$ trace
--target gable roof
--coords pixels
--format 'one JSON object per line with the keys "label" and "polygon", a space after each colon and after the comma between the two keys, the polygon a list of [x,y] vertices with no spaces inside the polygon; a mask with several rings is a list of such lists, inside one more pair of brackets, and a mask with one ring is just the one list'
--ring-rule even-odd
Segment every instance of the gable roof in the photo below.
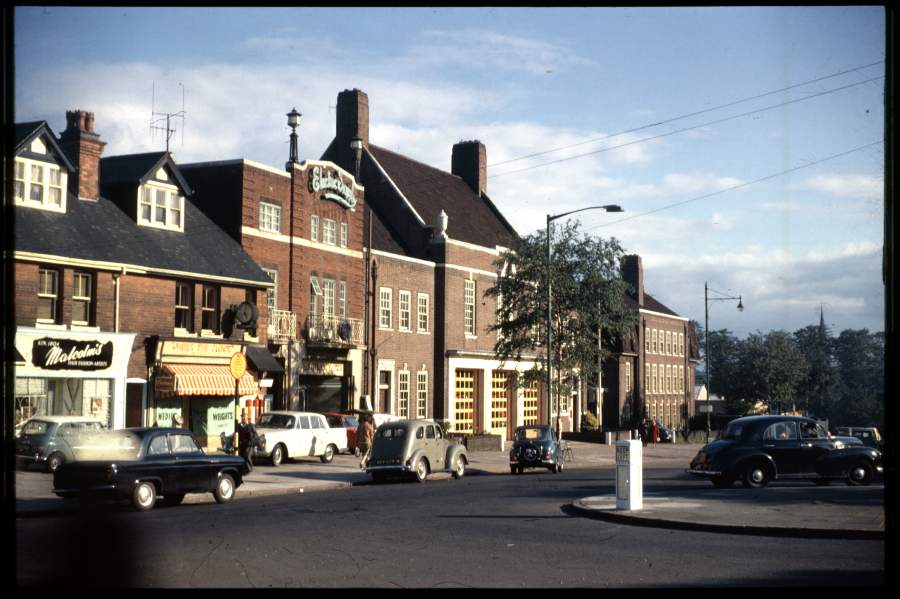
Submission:
{"label": "gable roof", "polygon": [[152,152],[147,153],[116,156],[100,159],[100,186],[139,185],[154,177],[157,170],[167,165],[187,197],[192,194],[192,189],[184,178],[169,152]]}
{"label": "gable roof", "polygon": [[367,152],[390,178],[415,211],[428,226],[437,223],[439,213],[443,210],[448,216],[447,235],[452,239],[492,248],[498,245],[510,247],[517,234],[485,194],[478,194],[465,182],[460,177],[406,157],[386,149],[370,144]]}
{"label": "gable roof", "polygon": [[17,123],[14,126],[14,154],[18,154],[24,150],[31,142],[34,139],[43,133],[45,138],[49,143],[51,149],[59,158],[69,172],[75,172],[77,169],[59,145],[52,131],[46,121],[33,121],[35,122]]}
{"label": "gable roof", "polygon": [[639,305],[633,292],[626,292],[626,303],[628,307],[635,310],[642,309],[682,318],[681,316],[660,302],[650,295],[645,290],[644,297],[644,305]]}

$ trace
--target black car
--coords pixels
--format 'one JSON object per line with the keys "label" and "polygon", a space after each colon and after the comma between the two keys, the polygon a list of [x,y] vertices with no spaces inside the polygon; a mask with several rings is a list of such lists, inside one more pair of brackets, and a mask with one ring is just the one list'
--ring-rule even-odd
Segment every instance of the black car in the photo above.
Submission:
{"label": "black car", "polygon": [[560,472],[564,469],[565,452],[557,438],[553,429],[547,425],[520,426],[515,430],[514,444],[510,452],[510,469],[512,474],[521,474],[525,468],[546,468],[555,473]]}
{"label": "black car", "polygon": [[135,428],[109,432],[96,438],[94,443],[80,447],[76,452],[75,460],[61,465],[54,475],[54,493],[61,497],[106,497],[130,500],[138,511],[152,510],[158,497],[170,504],[179,504],[187,493],[213,493],[217,503],[226,503],[232,499],[247,469],[246,462],[242,457],[205,453],[191,431],[182,428]]}
{"label": "black car", "polygon": [[747,488],[760,488],[777,479],[808,479],[820,484],[828,484],[831,480],[842,479],[853,485],[868,485],[876,472],[882,472],[882,456],[879,451],[868,447],[850,446],[835,442],[823,427],[811,418],[787,416],[752,416],[733,420],[714,442],[705,445],[691,462],[688,474],[709,478],[716,487],[728,487],[739,478]]}

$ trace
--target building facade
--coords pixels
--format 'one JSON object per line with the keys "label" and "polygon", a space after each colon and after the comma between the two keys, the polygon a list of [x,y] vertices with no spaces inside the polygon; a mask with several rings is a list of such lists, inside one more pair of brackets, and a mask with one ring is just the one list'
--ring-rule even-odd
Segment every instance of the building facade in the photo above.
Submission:
{"label": "building facade", "polygon": [[[267,277],[242,249],[192,204],[191,191],[170,154],[163,152],[101,159],[104,144],[94,129],[93,113],[69,111],[66,130],[57,139],[45,121],[15,125],[13,207],[16,224],[13,257],[15,288],[15,412],[17,422],[38,414],[98,416],[113,428],[146,425],[177,415],[205,441],[233,423],[237,403],[235,382],[222,361],[209,355],[246,353],[266,340],[247,325],[267,319],[265,306],[257,307],[271,285]],[[256,399],[260,372],[251,372],[237,385],[241,399]],[[173,361],[171,352],[158,353],[168,339],[189,342],[194,348]],[[235,322],[236,307],[244,305],[251,318]]]}

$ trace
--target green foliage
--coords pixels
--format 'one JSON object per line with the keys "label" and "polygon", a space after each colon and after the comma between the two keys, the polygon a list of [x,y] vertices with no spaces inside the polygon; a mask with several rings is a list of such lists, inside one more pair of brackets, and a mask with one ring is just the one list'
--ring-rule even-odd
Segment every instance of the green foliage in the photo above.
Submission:
{"label": "green foliage", "polygon": [[[625,295],[628,287],[622,278],[620,264],[625,252],[614,238],[606,240],[581,233],[577,221],[568,221],[553,233],[551,266],[553,355],[554,368],[564,373],[577,370],[583,380],[595,380],[600,360],[610,354],[609,340],[624,338],[637,321],[637,314],[625,305]],[[498,300],[497,324],[490,328],[498,334],[494,352],[500,361],[516,362],[529,359],[535,360],[536,366],[519,379],[521,385],[546,380],[545,364],[547,315],[547,272],[546,233],[537,232],[519,240],[516,246],[502,255],[496,264],[501,273],[495,286],[487,290],[485,294]],[[563,376],[554,381],[554,394],[571,394],[576,378]],[[600,345],[598,332],[602,332],[604,344]]]}
{"label": "green foliage", "polygon": [[581,425],[582,430],[589,431],[597,430],[599,427],[599,418],[591,412],[586,412],[582,414]]}

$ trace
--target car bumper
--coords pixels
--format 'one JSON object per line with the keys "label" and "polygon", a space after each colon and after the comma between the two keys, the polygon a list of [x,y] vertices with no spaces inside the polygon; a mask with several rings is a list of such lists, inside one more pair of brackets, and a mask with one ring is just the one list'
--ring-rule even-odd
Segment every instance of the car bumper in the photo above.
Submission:
{"label": "car bumper", "polygon": [[37,464],[42,464],[46,462],[46,457],[44,456],[33,454],[27,454],[17,453],[15,457],[17,465],[27,466]]}
{"label": "car bumper", "polygon": [[554,465],[557,462],[553,459],[541,460],[510,460],[509,464],[510,466],[529,467],[546,467]]}
{"label": "car bumper", "polygon": [[365,471],[368,473],[375,471],[387,471],[406,472],[410,472],[414,469],[411,466],[403,464],[397,464],[393,465],[382,465],[368,466]]}
{"label": "car bumper", "polygon": [[710,469],[700,468],[690,468],[685,471],[689,474],[695,476],[721,476],[723,475],[722,471]]}

